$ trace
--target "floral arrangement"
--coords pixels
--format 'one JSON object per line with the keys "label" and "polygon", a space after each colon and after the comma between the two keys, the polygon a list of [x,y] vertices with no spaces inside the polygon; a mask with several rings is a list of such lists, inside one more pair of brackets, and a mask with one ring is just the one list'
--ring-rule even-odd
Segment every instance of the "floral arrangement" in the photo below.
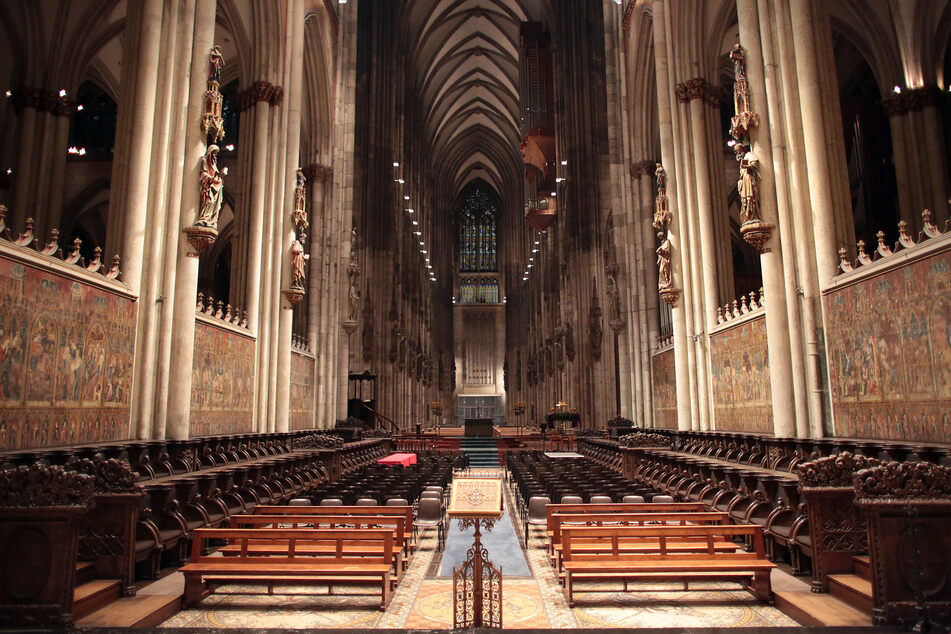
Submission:
{"label": "floral arrangement", "polygon": [[570,422],[572,427],[578,427],[580,424],[581,416],[577,409],[569,407],[567,403],[559,401],[554,407],[550,409],[546,417],[549,429],[553,429],[556,421],[561,421]]}

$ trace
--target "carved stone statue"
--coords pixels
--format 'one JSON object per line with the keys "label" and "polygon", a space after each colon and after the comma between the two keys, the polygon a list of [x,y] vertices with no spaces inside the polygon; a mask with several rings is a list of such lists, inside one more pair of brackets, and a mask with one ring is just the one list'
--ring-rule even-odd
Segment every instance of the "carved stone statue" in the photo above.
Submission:
{"label": "carved stone statue", "polygon": [[759,209],[759,187],[758,158],[750,151],[746,151],[740,161],[740,175],[737,186],[741,202],[740,218],[742,223],[761,220]]}
{"label": "carved stone statue", "polygon": [[658,238],[662,241],[656,251],[657,255],[658,275],[658,289],[664,289],[669,288],[672,284],[671,255],[671,245],[668,237],[663,233],[658,233]]}
{"label": "carved stone statue", "polygon": [[667,182],[665,169],[662,164],[658,162],[656,165],[655,173],[657,192],[658,197],[666,195],[666,186]]}
{"label": "carved stone statue", "polygon": [[306,214],[306,187],[305,189],[306,178],[301,168],[298,168],[296,175],[295,200],[295,205],[293,215],[293,221],[298,231],[308,229],[309,225]]}
{"label": "carved stone statue", "polygon": [[655,211],[652,226],[659,231],[666,231],[672,218],[672,215],[668,207],[668,199],[666,195],[666,173],[661,163],[657,163],[655,172],[657,185],[657,193],[655,201]]}
{"label": "carved stone statue", "polygon": [[217,145],[212,144],[208,146],[201,164],[200,181],[200,205],[196,225],[207,227],[216,228],[221,208],[223,191],[223,176],[227,175],[227,167],[220,171],[217,165],[217,158],[219,150]]}
{"label": "carved stone statue", "polygon": [[209,81],[213,81],[220,84],[220,77],[221,69],[225,64],[223,56],[220,47],[216,45],[211,50],[209,54]]}
{"label": "carved stone statue", "polygon": [[359,312],[360,304],[360,292],[356,285],[355,280],[353,280],[350,286],[348,295],[349,307],[348,319],[351,320],[356,321]]}
{"label": "carved stone statue", "polygon": [[749,111],[749,92],[745,70],[745,56],[744,51],[741,45],[737,42],[731,50],[730,57],[734,67],[734,91],[735,111],[738,115]]}
{"label": "carved stone statue", "polygon": [[302,241],[295,238],[291,246],[290,250],[292,266],[292,277],[291,288],[303,290],[305,286],[306,273],[305,268],[306,262],[309,257],[304,251]]}

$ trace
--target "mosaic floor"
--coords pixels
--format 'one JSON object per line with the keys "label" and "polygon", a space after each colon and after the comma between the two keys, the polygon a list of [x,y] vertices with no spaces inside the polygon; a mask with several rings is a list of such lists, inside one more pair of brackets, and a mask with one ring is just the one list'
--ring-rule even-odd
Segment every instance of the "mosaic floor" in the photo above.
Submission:
{"label": "mosaic floor", "polygon": [[[685,593],[677,582],[641,584],[636,591],[620,592],[620,585],[588,584],[580,587],[599,591],[576,593],[576,608],[569,608],[547,560],[542,527],[532,528],[526,554],[532,577],[503,577],[503,625],[507,628],[531,628],[736,627],[796,627],[797,623],[777,609],[760,603],[734,583],[698,583]],[[418,548],[385,613],[378,610],[378,595],[371,588],[335,588],[334,596],[327,596],[325,588],[277,587],[271,597],[255,586],[223,586],[192,609],[183,610],[162,624],[163,628],[354,628],[358,629],[403,628],[452,629],[452,579],[430,575],[436,548],[436,531],[431,529],[422,535]],[[517,533],[523,529],[511,510],[509,515]]]}

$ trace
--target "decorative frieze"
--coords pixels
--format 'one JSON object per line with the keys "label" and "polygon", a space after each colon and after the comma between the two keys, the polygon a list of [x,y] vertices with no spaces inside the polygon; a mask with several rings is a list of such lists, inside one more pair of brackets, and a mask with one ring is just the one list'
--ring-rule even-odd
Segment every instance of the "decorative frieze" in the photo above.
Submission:
{"label": "decorative frieze", "polygon": [[[893,247],[886,244],[884,231],[878,231],[876,235],[877,245],[872,253],[867,252],[867,246],[864,240],[858,240],[856,260],[851,262],[848,258],[848,251],[843,247],[838,250],[840,258],[839,268],[841,273],[849,273],[861,267],[869,265],[944,235],[951,231],[951,220],[946,221],[943,229],[939,229],[933,222],[931,210],[925,209],[922,213],[922,231],[918,233],[917,241],[909,234],[907,223],[903,221],[898,222],[899,232],[899,239]],[[948,206],[951,207],[951,199]]]}
{"label": "decorative frieze", "polygon": [[226,303],[220,300],[216,301],[212,296],[205,298],[203,293],[199,292],[197,297],[196,312],[206,317],[219,320],[236,327],[247,329],[248,325],[247,311],[232,307],[230,303]]}
{"label": "decorative frieze", "polygon": [[120,255],[114,255],[111,267],[103,272],[102,249],[96,245],[93,250],[93,256],[87,264],[81,253],[82,239],[75,237],[72,244],[65,254],[59,245],[59,231],[55,227],[50,232],[49,237],[42,247],[34,233],[34,220],[28,217],[24,222],[24,229],[17,238],[13,238],[10,229],[6,224],[7,207],[0,205],[0,243],[7,242],[18,247],[25,248],[58,261],[81,268],[92,274],[97,274],[112,280],[121,280],[121,273],[119,267]]}

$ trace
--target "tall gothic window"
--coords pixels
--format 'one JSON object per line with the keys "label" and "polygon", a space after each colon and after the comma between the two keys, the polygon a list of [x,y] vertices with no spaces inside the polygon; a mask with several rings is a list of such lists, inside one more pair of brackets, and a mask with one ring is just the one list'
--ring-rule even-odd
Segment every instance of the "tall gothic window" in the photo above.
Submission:
{"label": "tall gothic window", "polygon": [[497,272],[496,206],[486,190],[479,186],[474,186],[463,196],[460,214],[459,233],[460,251],[460,272]]}

